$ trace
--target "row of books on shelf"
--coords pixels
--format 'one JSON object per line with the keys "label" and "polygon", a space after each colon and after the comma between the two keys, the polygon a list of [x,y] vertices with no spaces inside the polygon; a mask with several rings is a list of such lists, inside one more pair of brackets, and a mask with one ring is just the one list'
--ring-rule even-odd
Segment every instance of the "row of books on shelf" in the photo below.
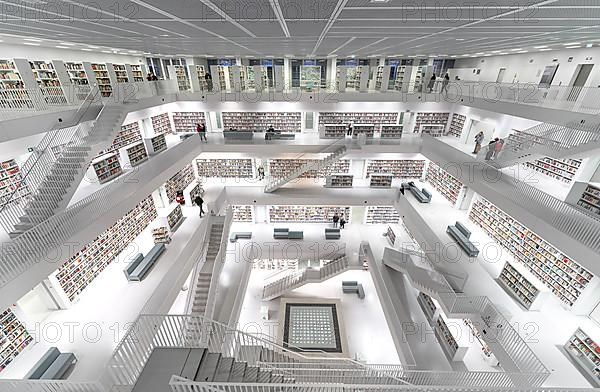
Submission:
{"label": "row of books on shelf", "polygon": [[254,178],[253,164],[251,159],[197,159],[195,160],[198,172],[198,176],[201,178]]}
{"label": "row of books on shelf", "polygon": [[283,205],[279,206],[269,206],[269,219],[271,223],[286,222],[313,223],[331,223],[333,219],[334,214],[343,215],[347,222],[349,223],[351,218],[351,207],[325,206],[300,206]]}
{"label": "row of books on shelf", "polygon": [[277,130],[284,132],[301,132],[301,112],[222,112],[223,129],[235,129],[241,131],[263,132],[272,127]]}
{"label": "row of books on shelf", "polygon": [[33,338],[27,331],[25,327],[12,310],[9,308],[0,313],[0,373],[33,341]]}
{"label": "row of books on shelf", "polygon": [[192,164],[188,164],[173,176],[165,183],[165,187],[166,193],[170,202],[174,201],[177,195],[177,192],[181,192],[187,188],[191,183],[195,181],[195,176]]}
{"label": "row of books on shelf", "polygon": [[600,214],[600,188],[590,184],[588,184],[585,190],[580,198],[577,203],[581,207],[595,214]]}
{"label": "row of books on shelf", "polygon": [[464,187],[462,183],[457,179],[445,170],[433,162],[430,162],[427,169],[426,180],[448,200],[454,205],[457,203],[460,194]]}

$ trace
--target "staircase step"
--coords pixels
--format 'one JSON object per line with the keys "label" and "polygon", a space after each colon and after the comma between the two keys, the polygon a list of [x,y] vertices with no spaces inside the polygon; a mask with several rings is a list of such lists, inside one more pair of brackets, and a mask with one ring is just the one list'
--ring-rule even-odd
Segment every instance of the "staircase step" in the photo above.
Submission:
{"label": "staircase step", "polygon": [[215,374],[217,368],[222,354],[214,353],[209,353],[204,356],[196,375],[195,381],[202,382],[213,381]]}
{"label": "staircase step", "polygon": [[248,382],[253,383],[257,382],[258,377],[259,369],[258,367],[251,366],[247,366],[244,376],[243,382]]}
{"label": "staircase step", "polygon": [[285,378],[281,375],[272,375],[271,378],[270,382],[276,384],[284,383],[283,382],[283,378]]}
{"label": "staircase step", "polygon": [[191,349],[181,374],[181,376],[190,380],[194,380],[202,359],[206,352],[206,348],[195,348]]}
{"label": "staircase step", "polygon": [[214,381],[217,382],[227,382],[231,374],[234,361],[233,358],[228,357],[226,358],[221,358],[217,369],[215,374]]}
{"label": "staircase step", "polygon": [[263,362],[268,362],[266,363],[274,362],[274,353],[272,350],[265,348],[264,347],[261,351],[261,353],[260,360]]}
{"label": "staircase step", "polygon": [[258,383],[270,383],[271,381],[271,371],[259,370],[257,380]]}
{"label": "staircase step", "polygon": [[234,362],[233,367],[228,381],[231,382],[243,382],[244,380],[244,375],[246,371],[247,364],[244,362]]}

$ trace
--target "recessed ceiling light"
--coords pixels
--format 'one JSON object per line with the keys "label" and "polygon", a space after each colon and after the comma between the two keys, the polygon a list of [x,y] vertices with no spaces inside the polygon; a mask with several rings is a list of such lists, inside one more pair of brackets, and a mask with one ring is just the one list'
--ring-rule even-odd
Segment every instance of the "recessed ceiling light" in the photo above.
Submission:
{"label": "recessed ceiling light", "polygon": [[547,48],[543,48],[538,51],[550,51],[553,49]]}
{"label": "recessed ceiling light", "polygon": [[111,51],[105,50],[103,51],[101,52],[103,53],[111,53]]}
{"label": "recessed ceiling light", "polygon": [[506,52],[503,52],[499,53],[499,55],[507,55],[510,53]]}
{"label": "recessed ceiling light", "polygon": [[462,57],[468,57],[472,55],[469,54],[463,54]]}
{"label": "recessed ceiling light", "polygon": [[466,39],[462,38],[456,38],[457,41],[463,41]]}
{"label": "recessed ceiling light", "polygon": [[567,46],[580,45],[580,42],[573,42],[569,43],[565,43],[562,45]]}
{"label": "recessed ceiling light", "polygon": [[543,49],[549,47],[545,45],[541,45],[543,46],[536,46],[533,48],[538,49]]}
{"label": "recessed ceiling light", "polygon": [[494,50],[496,51],[492,51],[491,53],[501,53],[501,50]]}
{"label": "recessed ceiling light", "polygon": [[86,48],[82,48],[79,50],[86,51],[92,51],[92,49]]}
{"label": "recessed ceiling light", "polygon": [[452,58],[456,58],[458,56],[454,55],[449,56]]}
{"label": "recessed ceiling light", "polygon": [[159,36],[164,37],[169,37],[169,35],[167,34],[162,34]]}
{"label": "recessed ceiling light", "polygon": [[22,43],[25,45],[34,46],[40,46],[40,44],[38,43],[26,42]]}
{"label": "recessed ceiling light", "polygon": [[589,43],[591,44],[586,44],[586,48],[589,48],[593,46],[593,44]]}
{"label": "recessed ceiling light", "polygon": [[511,49],[511,51],[518,52],[518,51],[522,51],[524,49],[520,48],[514,48],[516,49]]}
{"label": "recessed ceiling light", "polygon": [[482,55],[485,53],[483,52],[477,52],[479,53],[475,53],[475,55]]}
{"label": "recessed ceiling light", "polygon": [[528,51],[527,50],[523,50],[516,53],[522,54],[523,53],[528,53]]}
{"label": "recessed ceiling light", "polygon": [[25,41],[39,42],[43,41],[41,39],[33,38],[24,38]]}
{"label": "recessed ceiling light", "polygon": [[72,46],[76,45],[74,43],[62,42],[61,41],[60,45],[68,46]]}
{"label": "recessed ceiling light", "polygon": [[492,54],[486,54],[482,57],[488,57],[492,56]]}
{"label": "recessed ceiling light", "polygon": [[58,46],[54,46],[57,48],[64,49],[69,49],[69,47],[57,45]]}
{"label": "recessed ceiling light", "polygon": [[88,48],[94,49],[98,49],[101,47],[97,46],[88,45]]}
{"label": "recessed ceiling light", "polygon": [[387,3],[391,0],[370,0],[371,3]]}
{"label": "recessed ceiling light", "polygon": [[582,46],[574,45],[576,46],[571,46],[565,47],[568,49],[582,48],[580,47]]}

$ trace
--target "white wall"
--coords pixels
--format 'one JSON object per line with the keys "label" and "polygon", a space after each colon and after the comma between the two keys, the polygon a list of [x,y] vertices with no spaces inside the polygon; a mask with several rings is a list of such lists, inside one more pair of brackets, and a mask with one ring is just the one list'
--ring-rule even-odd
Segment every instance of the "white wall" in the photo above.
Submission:
{"label": "white wall", "polygon": [[19,58],[23,58],[29,60],[52,60],[75,61],[80,62],[84,61],[106,63],[115,63],[119,64],[123,63],[132,64],[145,63],[144,57],[126,55],[122,55],[111,53],[103,53],[99,50],[91,51],[85,51],[74,49],[64,49],[39,46],[32,46],[8,44],[0,44],[0,57],[4,59]]}
{"label": "white wall", "polygon": [[[506,68],[504,82],[511,83],[516,74],[516,81],[523,83],[538,83],[541,77],[545,66],[558,63],[559,67],[553,81],[552,85],[568,86],[571,81],[578,64],[594,64],[600,60],[600,47],[563,50],[557,50],[509,55],[494,56],[478,58],[457,59],[454,69],[451,74],[452,78],[457,73],[462,80],[496,81],[500,68]],[[586,85],[596,87],[600,86],[600,63],[593,68]],[[473,69],[481,69],[480,75],[473,74]],[[567,61],[571,57],[573,58],[571,62]],[[554,58],[559,61],[553,62]]]}

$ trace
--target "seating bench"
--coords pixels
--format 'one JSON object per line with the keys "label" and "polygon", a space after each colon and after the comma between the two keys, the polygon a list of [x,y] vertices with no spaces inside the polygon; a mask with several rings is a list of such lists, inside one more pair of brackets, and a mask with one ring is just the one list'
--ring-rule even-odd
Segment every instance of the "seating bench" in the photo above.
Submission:
{"label": "seating bench", "polygon": [[289,231],[288,234],[288,239],[303,239],[303,231]]}
{"label": "seating bench", "polygon": [[341,237],[341,232],[339,228],[326,228],[325,231],[325,238],[328,240],[333,240],[340,239]]}
{"label": "seating bench", "polygon": [[51,347],[25,376],[25,379],[33,379],[58,380],[63,379],[69,370],[77,361],[76,356],[72,353],[62,353],[55,347]]}
{"label": "seating bench", "polygon": [[295,134],[289,133],[267,133],[269,132],[265,133],[265,140],[294,140],[295,138]]}
{"label": "seating bench", "polygon": [[431,202],[432,194],[428,192],[425,188],[422,188],[422,190],[419,190],[414,184],[410,184],[409,190],[411,191],[411,192],[420,203],[427,203]]}
{"label": "seating bench", "polygon": [[241,131],[224,131],[223,133],[224,139],[237,140],[252,140],[254,135],[253,136],[253,132],[249,131],[245,132]]}
{"label": "seating bench", "polygon": [[252,237],[252,233],[250,232],[232,232],[230,236],[230,242],[235,242],[239,239],[251,239]]}
{"label": "seating bench", "polygon": [[288,239],[289,229],[287,228],[274,228],[274,235],[273,233],[274,239]]}
{"label": "seating bench", "polygon": [[446,231],[458,244],[470,257],[475,257],[478,255],[479,251],[471,241],[469,240],[471,233],[464,225],[457,221],[454,225],[449,225]]}
{"label": "seating bench", "polygon": [[127,280],[131,280],[130,277],[131,275],[142,261],[145,257],[140,253],[138,253],[129,263],[125,269],[123,271],[127,279]]}
{"label": "seating bench", "polygon": [[364,289],[362,285],[355,281],[343,281],[342,283],[342,287],[343,293],[348,294],[357,294],[360,299],[364,299],[365,297]]}
{"label": "seating bench", "polygon": [[131,274],[129,278],[130,281],[141,281],[154,265],[160,255],[164,252],[166,248],[164,244],[156,244],[148,253]]}

